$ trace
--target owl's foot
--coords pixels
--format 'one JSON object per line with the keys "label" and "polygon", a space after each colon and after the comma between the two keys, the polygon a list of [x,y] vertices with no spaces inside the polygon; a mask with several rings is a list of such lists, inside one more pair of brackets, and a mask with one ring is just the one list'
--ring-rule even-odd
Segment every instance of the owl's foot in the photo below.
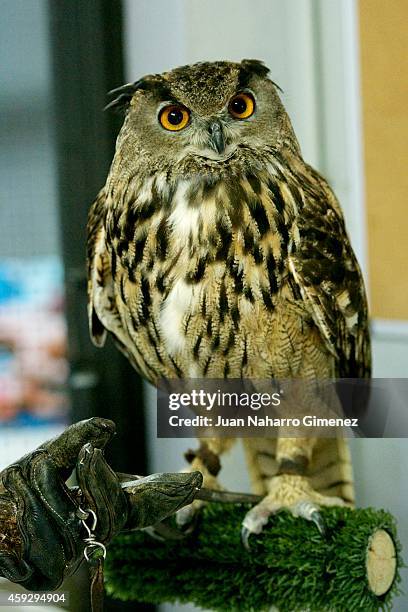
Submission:
{"label": "owl's foot", "polygon": [[179,528],[186,534],[191,533],[194,529],[201,509],[205,502],[199,500],[195,500],[195,501],[179,510],[176,514],[176,523]]}
{"label": "owl's foot", "polygon": [[[201,508],[207,503],[201,500],[194,500],[193,502],[177,511],[176,516],[176,523],[183,533],[188,534],[194,530]],[[211,489],[222,490],[222,488],[217,479],[217,478],[208,474],[204,474],[203,486]]]}
{"label": "owl's foot", "polygon": [[314,523],[323,536],[325,532],[325,525],[319,509],[322,506],[343,506],[347,504],[340,498],[322,495],[311,488],[307,478],[303,476],[282,474],[273,478],[269,492],[262,501],[253,507],[246,515],[242,523],[241,538],[245,548],[249,550],[249,538],[251,534],[260,534],[271,516],[282,510],[288,510],[293,516],[303,518]]}

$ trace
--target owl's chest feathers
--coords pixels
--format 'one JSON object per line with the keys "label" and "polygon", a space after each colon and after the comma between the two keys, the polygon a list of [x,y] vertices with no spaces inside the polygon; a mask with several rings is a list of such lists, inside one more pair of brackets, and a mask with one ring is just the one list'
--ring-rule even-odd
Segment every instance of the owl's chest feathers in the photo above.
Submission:
{"label": "owl's chest feathers", "polygon": [[236,183],[222,184],[206,190],[183,184],[174,192],[170,206],[163,208],[150,218],[138,222],[133,243],[125,259],[125,274],[130,282],[119,289],[119,302],[125,302],[132,314],[132,334],[140,340],[148,334],[150,342],[155,335],[154,351],[165,363],[167,355],[178,363],[184,375],[212,374],[219,376],[228,375],[231,369],[239,376],[257,342],[261,353],[265,348],[265,332],[274,325],[279,302],[292,296],[287,283],[288,253],[297,240],[293,198],[286,185],[265,184],[251,176],[251,179],[237,179]]}

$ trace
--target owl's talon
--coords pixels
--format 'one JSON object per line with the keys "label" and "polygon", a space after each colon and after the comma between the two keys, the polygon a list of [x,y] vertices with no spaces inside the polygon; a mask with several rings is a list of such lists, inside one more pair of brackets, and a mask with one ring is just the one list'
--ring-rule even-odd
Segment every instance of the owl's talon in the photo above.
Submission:
{"label": "owl's talon", "polygon": [[274,511],[261,502],[248,511],[242,523],[241,534],[241,540],[246,550],[249,550],[249,536],[252,534],[260,534],[264,526],[267,524],[269,517]]}
{"label": "owl's talon", "polygon": [[300,501],[293,507],[292,511],[292,515],[303,518],[314,523],[323,537],[326,533],[326,527],[318,506],[314,503],[309,501]]}
{"label": "owl's talon", "polygon": [[176,523],[178,527],[183,528],[190,524],[194,517],[194,509],[191,504],[190,504],[177,511],[176,515]]}
{"label": "owl's talon", "polygon": [[317,511],[312,514],[311,518],[312,522],[314,522],[318,529],[320,533],[323,537],[326,535],[326,526],[320,512]]}
{"label": "owl's talon", "polygon": [[253,532],[248,529],[247,527],[243,526],[242,525],[241,532],[241,541],[245,549],[248,551],[250,550],[249,538],[250,536]]}
{"label": "owl's talon", "polygon": [[243,521],[242,526],[252,533],[260,534],[270,517],[283,510],[287,511],[294,516],[314,523],[322,536],[326,535],[326,526],[319,507],[326,506],[344,506],[345,502],[341,498],[324,496],[312,489],[307,479],[301,476],[289,475],[279,475],[274,478],[270,492],[257,504],[249,510]]}
{"label": "owl's talon", "polygon": [[199,511],[201,507],[201,504],[199,505],[193,502],[177,511],[176,516],[176,524],[183,534],[187,535],[193,532],[195,528],[198,519]]}

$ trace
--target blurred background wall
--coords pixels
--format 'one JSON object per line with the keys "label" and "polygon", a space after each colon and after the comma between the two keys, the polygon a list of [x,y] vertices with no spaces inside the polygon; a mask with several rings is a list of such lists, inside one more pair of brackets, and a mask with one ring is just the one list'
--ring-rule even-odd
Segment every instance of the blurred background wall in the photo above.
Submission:
{"label": "blurred background wall", "polygon": [[[87,208],[105,179],[119,123],[102,112],[106,90],[149,73],[200,60],[256,58],[264,60],[284,92],[283,99],[291,117],[305,158],[326,176],[342,203],[351,239],[366,276],[373,316],[374,376],[381,377],[408,377],[408,274],[407,219],[404,211],[407,175],[404,170],[407,136],[406,77],[407,72],[404,33],[408,12],[406,0],[376,0],[174,0],[170,3],[160,0],[1,0],[0,41],[1,82],[0,103],[2,139],[0,156],[0,468],[61,429],[70,421],[97,414],[114,416],[120,430],[111,456],[115,468],[157,471],[181,468],[183,451],[195,441],[156,440],[155,391],[146,387],[146,432],[148,469],[145,464],[143,396],[136,376],[112,345],[98,352],[91,345],[86,331],[85,226]],[[401,538],[408,549],[406,467],[408,446],[405,440],[359,440],[352,445],[359,504],[388,508],[398,517]],[[224,459],[223,481],[233,489],[248,489],[242,455],[238,448]],[[401,597],[394,610],[406,610],[408,599]],[[183,608],[164,606],[167,611]]]}
{"label": "blurred background wall", "polygon": [[1,125],[0,172],[0,436],[1,453],[0,462],[3,466],[10,455],[24,454],[27,443],[34,444],[62,429],[68,418],[69,400],[66,391],[68,368],[66,353],[66,325],[63,301],[63,272],[61,238],[57,201],[56,159],[52,117],[52,85],[47,2],[1,1],[0,39],[1,75],[0,99]]}
{"label": "blurred background wall", "polygon": [[407,15],[407,4],[402,0],[395,0],[387,6],[378,0],[360,0],[359,7],[361,62],[362,114],[368,235],[369,268],[371,285],[371,307],[373,318],[404,320],[408,319],[408,280],[407,275],[408,251],[405,247],[408,242],[408,219],[406,213],[406,195],[408,187],[408,176],[406,172],[408,119],[407,101],[408,89],[406,76],[408,68],[408,57],[406,51],[406,32],[404,27]]}

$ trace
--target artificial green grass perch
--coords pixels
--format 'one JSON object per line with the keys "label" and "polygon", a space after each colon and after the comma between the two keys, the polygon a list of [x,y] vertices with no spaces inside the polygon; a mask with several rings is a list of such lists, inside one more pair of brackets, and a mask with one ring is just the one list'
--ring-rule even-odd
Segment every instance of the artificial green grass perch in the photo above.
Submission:
{"label": "artificial green grass perch", "polygon": [[321,510],[328,530],[323,537],[313,524],[283,512],[273,517],[261,535],[251,537],[249,552],[241,545],[240,524],[248,508],[247,504],[228,504],[210,503],[202,511],[194,534],[181,541],[158,541],[142,531],[119,535],[110,545],[106,565],[106,590],[114,598],[157,604],[170,601],[183,603],[191,602],[205,609],[224,611],[260,612],[275,606],[282,612],[308,611],[312,612],[333,611],[340,612],[390,610],[392,598],[398,593],[399,568],[402,564],[394,519],[389,513],[380,510],[333,507]]}

